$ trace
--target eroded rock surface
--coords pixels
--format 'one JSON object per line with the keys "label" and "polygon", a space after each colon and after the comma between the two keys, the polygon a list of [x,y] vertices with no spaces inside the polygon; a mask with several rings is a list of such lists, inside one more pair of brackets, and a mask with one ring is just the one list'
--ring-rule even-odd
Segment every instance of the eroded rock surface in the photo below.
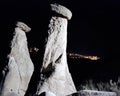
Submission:
{"label": "eroded rock surface", "polygon": [[29,53],[27,44],[27,40],[25,32],[31,31],[29,30],[32,28],[30,28],[25,24],[23,22],[19,22],[15,25],[17,26],[15,29],[13,40],[12,39],[11,51],[8,57],[9,59],[8,66],[7,64],[8,71],[6,76],[4,82],[2,90],[2,95],[0,96],[24,96],[24,95],[26,91],[31,77],[34,69],[32,61],[31,61]]}
{"label": "eroded rock surface", "polygon": [[[70,73],[68,67],[66,55],[67,36],[67,29],[68,19],[64,18],[66,15],[64,17],[56,16],[52,16],[51,20],[50,21],[48,33],[47,41],[46,45],[45,50],[43,61],[43,64],[41,70],[41,79],[39,83],[38,89],[36,94],[41,94],[43,92],[49,92],[49,91],[53,93],[57,96],[63,96],[76,92],[76,89]],[[61,15],[63,15],[68,13],[68,9],[64,7],[61,6],[61,5],[51,4],[51,9],[58,12],[55,12],[59,14],[59,12],[65,13]],[[65,10],[67,9],[67,11]],[[68,18],[70,18],[69,16]]]}

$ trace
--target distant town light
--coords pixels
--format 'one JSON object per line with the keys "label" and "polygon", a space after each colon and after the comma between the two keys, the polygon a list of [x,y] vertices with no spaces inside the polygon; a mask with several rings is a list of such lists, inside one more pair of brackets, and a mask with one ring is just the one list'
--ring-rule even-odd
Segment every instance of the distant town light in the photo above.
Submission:
{"label": "distant town light", "polygon": [[83,55],[72,53],[68,53],[68,56],[71,58],[75,59],[79,59],[84,58],[84,59],[97,60],[101,58],[97,56],[89,56]]}

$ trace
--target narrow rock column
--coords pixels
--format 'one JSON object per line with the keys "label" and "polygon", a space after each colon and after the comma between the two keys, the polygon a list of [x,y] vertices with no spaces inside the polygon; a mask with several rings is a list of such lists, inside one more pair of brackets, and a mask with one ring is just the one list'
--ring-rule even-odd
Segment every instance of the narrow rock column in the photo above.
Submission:
{"label": "narrow rock column", "polygon": [[69,11],[66,7],[56,4],[51,4],[51,8],[54,13],[56,13],[52,17],[50,21],[48,33],[48,36],[45,51],[43,60],[43,64],[41,70],[41,80],[40,80],[37,92],[37,96],[38,95],[43,92],[51,92],[55,94],[57,96],[63,96],[76,92],[76,88],[75,87],[70,73],[68,67],[66,54],[67,36],[67,28],[68,20],[71,19],[72,15],[71,11]]}
{"label": "narrow rock column", "polygon": [[8,71],[6,76],[5,79],[2,90],[2,96],[24,96],[24,95],[26,91],[32,74],[34,69],[32,61],[31,61],[29,53],[27,44],[27,40],[25,32],[28,32],[32,29],[30,28],[25,24],[21,22],[19,22],[16,24],[17,28],[16,26],[14,36],[13,38],[11,47],[11,51],[8,57],[9,59],[8,66],[7,64],[8,68]]}

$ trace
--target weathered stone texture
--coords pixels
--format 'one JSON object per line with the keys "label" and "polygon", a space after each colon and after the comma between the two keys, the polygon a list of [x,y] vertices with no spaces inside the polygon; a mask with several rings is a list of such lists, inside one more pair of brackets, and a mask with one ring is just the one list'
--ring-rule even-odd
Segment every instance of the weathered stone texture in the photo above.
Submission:
{"label": "weathered stone texture", "polygon": [[[27,45],[27,40],[26,35],[24,31],[25,30],[28,32],[29,27],[22,27],[23,26],[28,26],[21,22],[18,22],[17,25],[18,27],[15,28],[15,31],[14,36],[12,41],[11,50],[11,51],[8,57],[9,58],[8,67],[8,71],[6,76],[5,79],[2,91],[2,96],[24,96],[24,95],[26,91],[32,74],[34,69],[32,61],[31,61]],[[22,26],[20,27],[18,25],[18,24]],[[22,30],[23,28],[24,30]]]}
{"label": "weathered stone texture", "polygon": [[39,84],[37,94],[39,94],[43,92],[47,92],[49,91],[53,93],[57,96],[64,96],[70,94],[77,91],[75,87],[70,73],[68,67],[66,55],[67,36],[67,24],[68,22],[66,18],[59,17],[57,16],[53,16],[50,21],[48,33],[48,36],[46,45],[45,52],[43,60],[43,64],[41,70],[41,80]]}
{"label": "weathered stone texture", "polygon": [[70,10],[63,6],[58,4],[51,4],[51,10],[61,15],[69,20],[72,18],[72,14]]}

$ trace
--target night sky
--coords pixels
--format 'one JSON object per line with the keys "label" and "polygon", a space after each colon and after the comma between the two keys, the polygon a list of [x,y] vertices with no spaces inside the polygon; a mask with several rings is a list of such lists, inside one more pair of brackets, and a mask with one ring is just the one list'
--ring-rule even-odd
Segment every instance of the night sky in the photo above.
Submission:
{"label": "night sky", "polygon": [[[68,37],[67,52],[78,53],[78,54],[87,55],[96,55],[100,57],[101,59],[98,63],[92,62],[88,63],[88,65],[84,66],[84,69],[86,66],[86,70],[87,72],[87,67],[93,66],[89,64],[94,63],[97,68],[101,65],[100,69],[104,75],[104,71],[102,70],[101,69],[107,69],[109,74],[109,72],[114,76],[118,75],[120,70],[118,66],[119,66],[120,62],[119,53],[119,35],[118,35],[120,31],[120,1],[118,0],[55,0],[4,0],[0,0],[0,34],[1,32],[0,39],[0,63],[4,65],[7,61],[5,61],[6,56],[9,52],[10,48],[10,41],[12,38],[15,25],[16,21],[20,21],[24,22],[32,28],[31,32],[27,34],[28,39],[29,47],[35,47],[33,46],[40,48],[40,50],[43,50],[44,42],[45,37],[47,33],[47,30],[51,14],[49,4],[54,3],[58,3],[65,6],[71,10],[73,14],[73,18],[69,21],[68,26]],[[83,65],[80,65],[74,64],[74,66],[79,66],[82,70]],[[76,61],[76,63],[80,63],[78,62]],[[79,70],[78,68],[77,71]]]}

